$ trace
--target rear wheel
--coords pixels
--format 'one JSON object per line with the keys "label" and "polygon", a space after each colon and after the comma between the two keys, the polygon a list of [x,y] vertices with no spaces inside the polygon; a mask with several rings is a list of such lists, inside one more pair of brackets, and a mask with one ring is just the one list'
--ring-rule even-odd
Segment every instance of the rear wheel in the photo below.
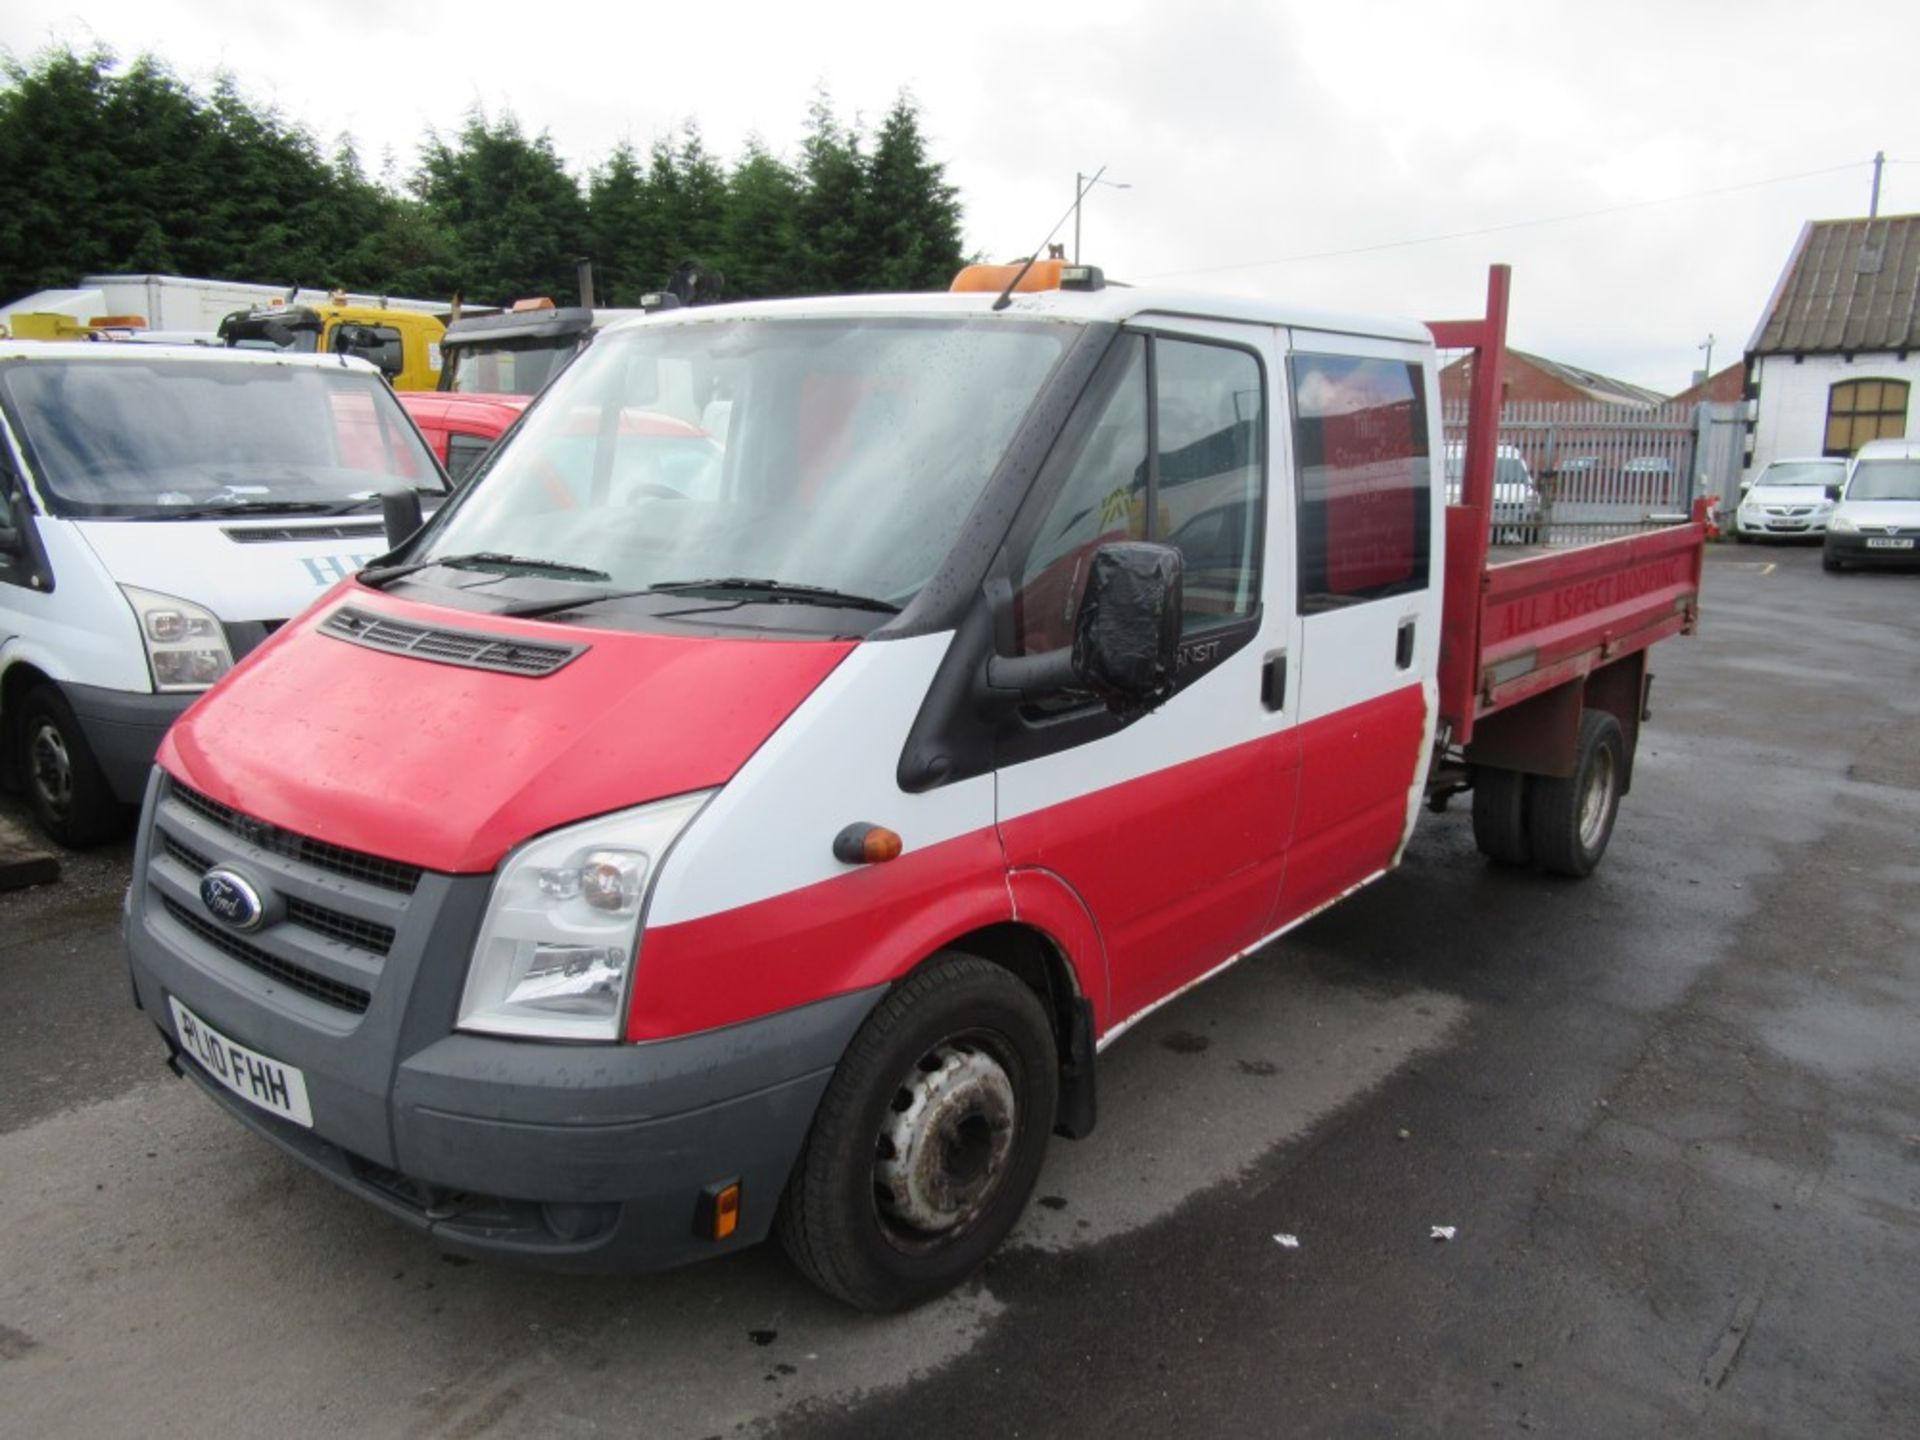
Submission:
{"label": "rear wheel", "polygon": [[1578,878],[1590,874],[1605,852],[1615,820],[1626,769],[1625,735],[1616,717],[1604,711],[1586,710],[1582,715],[1575,772],[1568,778],[1535,777],[1528,793],[1527,818],[1534,863],[1546,872]]}
{"label": "rear wheel", "polygon": [[1529,777],[1517,771],[1481,767],[1475,774],[1473,790],[1473,830],[1476,844],[1481,853],[1497,863],[1512,865],[1528,865],[1533,857],[1526,827],[1526,801]]}
{"label": "rear wheel", "polygon": [[1059,1075],[1052,1026],[1037,996],[1011,972],[981,959],[950,952],[936,957],[882,1001],[855,1037],[828,1087],[783,1198],[777,1224],[782,1243],[802,1271],[823,1290],[865,1311],[906,1309],[953,1288],[981,1265],[1016,1223],[1036,1182],[1055,1117]]}
{"label": "rear wheel", "polygon": [[56,842],[71,847],[84,847],[117,837],[128,825],[131,813],[114,796],[69,705],[53,686],[40,683],[27,693],[14,730],[16,770],[42,829]]}

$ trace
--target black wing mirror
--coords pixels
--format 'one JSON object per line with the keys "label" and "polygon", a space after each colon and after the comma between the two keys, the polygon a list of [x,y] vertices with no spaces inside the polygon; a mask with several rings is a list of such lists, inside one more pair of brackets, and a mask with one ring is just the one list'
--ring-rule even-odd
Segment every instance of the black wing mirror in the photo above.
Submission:
{"label": "black wing mirror", "polygon": [[1085,591],[1076,617],[1072,645],[1058,650],[1025,657],[990,657],[985,674],[989,689],[1032,701],[1072,690],[1087,691],[1117,714],[1128,715],[1155,709],[1172,694],[1177,665],[1182,613],[1182,556],[1174,547],[1142,542],[1117,542],[1101,546],[1092,554]]}
{"label": "black wing mirror", "polygon": [[1839,484],[1830,484],[1825,487],[1825,493],[1828,500],[1837,502],[1841,499],[1843,486]]}

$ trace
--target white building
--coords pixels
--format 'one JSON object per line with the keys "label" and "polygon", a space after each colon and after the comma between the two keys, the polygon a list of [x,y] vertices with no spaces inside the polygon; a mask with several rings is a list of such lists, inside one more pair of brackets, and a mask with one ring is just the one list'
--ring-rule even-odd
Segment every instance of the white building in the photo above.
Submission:
{"label": "white building", "polygon": [[1802,231],[1746,353],[1748,392],[1754,399],[1746,468],[1749,475],[1777,457],[1851,456],[1866,439],[1919,435],[1911,399],[1920,375],[1920,214],[1889,217],[1809,222]]}

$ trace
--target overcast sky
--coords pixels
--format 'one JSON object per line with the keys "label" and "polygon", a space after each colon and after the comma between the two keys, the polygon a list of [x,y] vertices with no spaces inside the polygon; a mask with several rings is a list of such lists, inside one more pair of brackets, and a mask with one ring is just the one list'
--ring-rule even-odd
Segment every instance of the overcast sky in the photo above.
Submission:
{"label": "overcast sky", "polygon": [[25,60],[52,42],[105,43],[125,58],[150,49],[197,85],[222,68],[323,139],[350,130],[370,165],[390,146],[406,171],[427,128],[454,129],[469,106],[512,110],[584,175],[623,136],[641,145],[687,118],[727,160],[750,133],[791,157],[815,86],[825,85],[843,118],[877,118],[904,86],[919,99],[934,153],[963,194],[968,245],[999,259],[1029,252],[1072,200],[1075,173],[1100,168],[1131,189],[1096,189],[1085,200],[1083,254],[1116,277],[1269,295],[1317,306],[1437,318],[1476,313],[1490,260],[1514,264],[1513,345],[1671,392],[1686,385],[1711,332],[1717,369],[1744,348],[1803,220],[1866,214],[1874,151],[1887,153],[1881,213],[1920,211],[1920,3],[1862,0],[1842,6],[1750,0],[1482,3],[1236,3],[1049,0],[1029,6],[809,3],[567,7],[471,0],[7,0],[0,45]]}

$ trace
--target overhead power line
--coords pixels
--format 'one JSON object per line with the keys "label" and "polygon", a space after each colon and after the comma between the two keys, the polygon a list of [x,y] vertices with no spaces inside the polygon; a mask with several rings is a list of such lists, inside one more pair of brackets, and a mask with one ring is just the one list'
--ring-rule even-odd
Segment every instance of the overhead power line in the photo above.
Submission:
{"label": "overhead power line", "polygon": [[1575,212],[1497,224],[1441,234],[1394,240],[1347,248],[1305,252],[1263,259],[1167,271],[1138,277],[1143,280],[1157,280],[1169,277],[1206,274],[1393,250],[1598,217],[1729,194],[1855,170],[1872,163],[1866,160],[1786,175]]}

